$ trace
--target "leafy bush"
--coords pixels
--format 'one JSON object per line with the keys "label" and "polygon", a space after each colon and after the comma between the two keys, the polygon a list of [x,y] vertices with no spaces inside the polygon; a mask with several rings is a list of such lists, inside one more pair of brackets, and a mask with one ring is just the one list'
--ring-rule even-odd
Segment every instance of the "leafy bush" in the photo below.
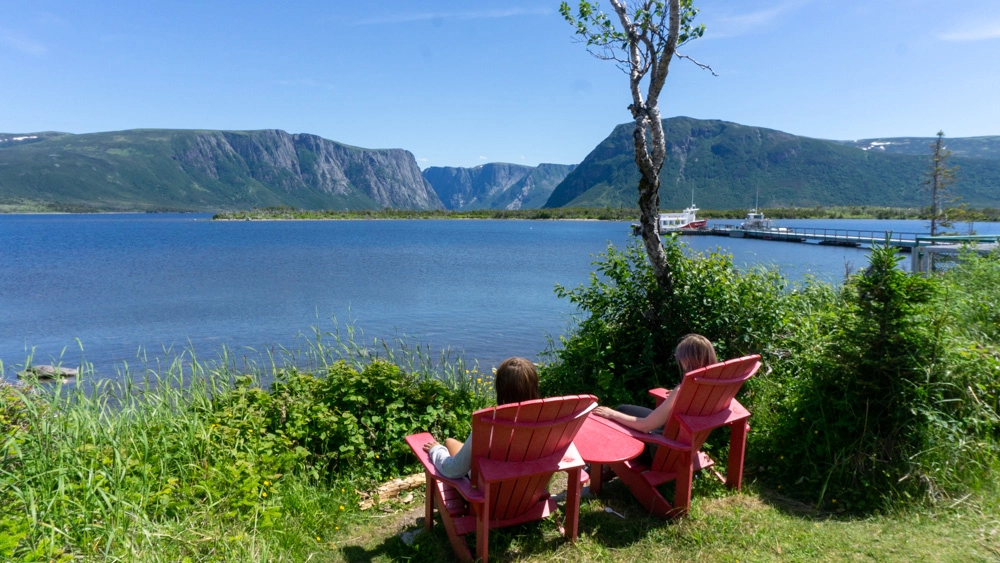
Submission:
{"label": "leafy bush", "polygon": [[419,377],[402,371],[398,366],[382,361],[373,361],[358,372],[344,362],[333,363],[322,376],[302,372],[292,367],[279,369],[269,392],[265,391],[248,379],[241,380],[237,389],[214,400],[215,419],[218,424],[246,433],[273,437],[275,451],[294,454],[295,461],[306,461],[314,478],[326,478],[334,474],[366,475],[375,479],[396,475],[413,468],[416,461],[403,439],[407,435],[421,431],[430,431],[437,436],[466,436],[470,430],[471,412],[486,405],[487,397],[482,386],[477,393],[459,388],[453,389],[436,379]]}
{"label": "leafy bush", "polygon": [[733,265],[731,256],[715,253],[691,253],[672,237],[664,243],[674,280],[674,293],[664,295],[657,285],[643,249],[637,241],[632,241],[623,252],[611,247],[594,263],[597,271],[591,275],[589,285],[572,289],[556,286],[557,295],[568,299],[586,315],[570,335],[561,339],[561,347],[550,351],[554,361],[541,370],[543,394],[594,393],[606,404],[646,401],[646,391],[653,387],[674,385],[680,380],[673,354],[674,345],[687,333],[697,332],[712,340],[721,359],[764,351],[783,322],[782,291],[785,283],[776,271],[765,269],[739,270]]}
{"label": "leafy bush", "polygon": [[[900,258],[892,247],[873,248],[868,269],[850,278],[837,294],[814,289],[790,298],[804,314],[794,315],[787,343],[791,354],[768,382],[785,393],[770,390],[774,406],[755,420],[750,451],[755,463],[770,468],[767,473],[782,492],[813,500],[819,507],[870,510],[901,500],[969,486],[968,465],[979,463],[978,469],[987,472],[997,453],[989,443],[995,431],[995,410],[984,407],[996,388],[996,376],[988,373],[998,364],[992,353],[955,336],[955,320],[942,298],[942,279],[908,274],[896,267]],[[986,455],[969,456],[974,450]]]}

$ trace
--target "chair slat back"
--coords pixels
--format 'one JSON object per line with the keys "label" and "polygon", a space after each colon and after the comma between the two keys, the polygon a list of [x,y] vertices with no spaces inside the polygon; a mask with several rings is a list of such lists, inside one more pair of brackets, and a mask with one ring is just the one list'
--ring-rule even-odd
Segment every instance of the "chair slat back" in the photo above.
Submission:
{"label": "chair slat back", "polygon": [[[514,463],[533,461],[567,449],[590,411],[596,406],[597,398],[589,394],[535,400],[505,405],[478,411],[473,415],[472,482],[479,484],[478,458]],[[511,479],[491,488],[491,519],[498,520],[514,518],[536,504],[546,490],[550,475]]]}
{"label": "chair slat back", "polygon": [[[703,416],[713,415],[727,409],[744,382],[754,375],[760,367],[760,355],[752,355],[715,364],[691,371],[684,375],[681,385],[674,392],[678,394],[674,401],[670,417],[665,425],[663,435],[668,438],[691,444],[694,450],[698,450],[707,438],[711,430],[702,431],[687,437],[676,415]],[[681,457],[679,452],[665,448],[658,448],[652,464],[653,470],[670,472]]]}

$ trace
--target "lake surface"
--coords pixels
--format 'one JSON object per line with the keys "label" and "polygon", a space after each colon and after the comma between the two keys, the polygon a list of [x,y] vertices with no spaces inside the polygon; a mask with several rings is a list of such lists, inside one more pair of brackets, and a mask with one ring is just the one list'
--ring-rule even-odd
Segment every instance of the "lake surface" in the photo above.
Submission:
{"label": "lake surface", "polygon": [[[50,363],[61,356],[63,365],[77,366],[82,356],[94,364],[99,376],[112,376],[123,360],[134,365],[140,351],[155,359],[166,347],[178,351],[191,347],[202,358],[216,358],[223,345],[267,350],[282,346],[296,349],[315,326],[327,331],[352,321],[368,340],[405,335],[410,344],[422,343],[435,354],[449,348],[488,367],[513,354],[534,358],[546,347],[546,337],[564,334],[573,312],[568,301],[555,297],[554,284],[574,287],[587,281],[595,257],[611,243],[623,247],[629,239],[628,223],[587,221],[447,220],[248,222],[215,222],[200,214],[115,214],[111,215],[0,215],[0,357],[8,380],[34,348],[34,364]],[[739,264],[775,263],[794,281],[810,274],[832,281],[842,280],[846,268],[865,268],[865,250],[720,237],[688,237],[684,240],[697,250],[726,249]],[[787,220],[780,225],[925,232],[927,224],[917,221]],[[1000,223],[976,224],[979,233],[1000,233]]]}

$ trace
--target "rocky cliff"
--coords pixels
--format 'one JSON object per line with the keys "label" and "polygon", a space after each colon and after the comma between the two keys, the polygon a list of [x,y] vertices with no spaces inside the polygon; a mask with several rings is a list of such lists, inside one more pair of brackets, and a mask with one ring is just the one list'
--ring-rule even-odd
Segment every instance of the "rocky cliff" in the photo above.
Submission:
{"label": "rocky cliff", "polygon": [[307,209],[379,208],[436,209],[444,207],[429,184],[423,177],[411,153],[398,149],[362,149],[306,134],[291,134],[278,130],[242,131],[134,130],[118,132],[88,134],[0,135],[0,201],[27,201],[82,205],[101,210],[213,210],[281,205]]}
{"label": "rocky cliff", "polygon": [[423,172],[424,178],[428,180],[446,207],[457,210],[480,209],[528,209],[541,207],[555,188],[576,165],[542,164],[536,167],[505,163],[492,163],[472,168],[440,167],[430,167]]}

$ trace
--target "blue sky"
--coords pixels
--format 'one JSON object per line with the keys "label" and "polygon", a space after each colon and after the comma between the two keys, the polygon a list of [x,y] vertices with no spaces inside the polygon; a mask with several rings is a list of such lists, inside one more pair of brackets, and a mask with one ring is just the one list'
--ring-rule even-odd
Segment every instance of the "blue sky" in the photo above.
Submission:
{"label": "blue sky", "polygon": [[[493,2],[459,1],[174,1],[0,0],[0,132],[17,133],[50,130],[80,133],[138,128],[240,129],[278,128],[294,133],[309,133],[365,148],[403,148],[413,152],[421,166],[467,166],[500,161],[528,164],[580,162],[617,124],[629,121],[627,77],[611,64],[592,58],[558,14],[558,0]],[[940,129],[950,136],[1000,135],[1000,0],[772,0],[695,0],[707,33],[683,52],[715,68],[718,78],[676,59],[661,101],[662,114],[726,120],[827,139],[933,135]]]}

